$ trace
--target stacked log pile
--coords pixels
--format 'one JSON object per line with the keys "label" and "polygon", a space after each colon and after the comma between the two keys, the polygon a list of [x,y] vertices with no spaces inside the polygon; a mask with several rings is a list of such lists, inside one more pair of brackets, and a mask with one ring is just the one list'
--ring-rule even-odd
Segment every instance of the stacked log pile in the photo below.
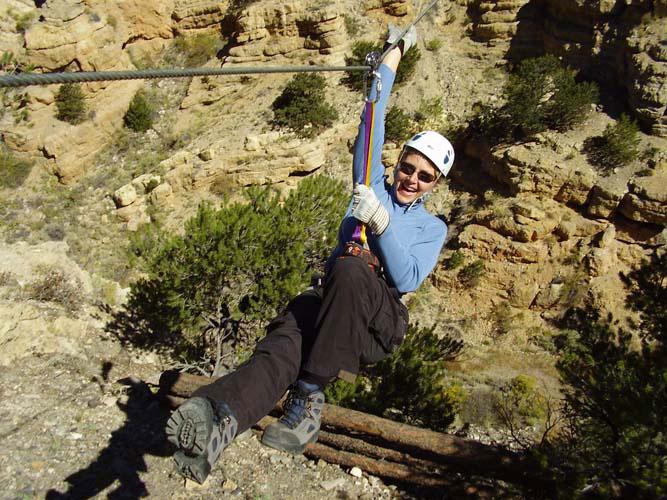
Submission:
{"label": "stacked log pile", "polygon": [[[471,476],[482,476],[519,484],[526,484],[540,488],[548,486],[539,482],[536,464],[524,454],[462,438],[392,421],[365,413],[325,403],[322,415],[322,429],[317,443],[309,444],[304,453],[308,457],[348,467],[358,467],[372,475],[429,487],[446,487],[452,484],[454,473],[460,473]],[[162,374],[159,395],[171,408],[176,408],[198,388],[215,380],[210,378],[170,371]],[[256,424],[255,429],[261,432],[276,418],[269,414]],[[478,496],[485,496],[494,492],[478,488],[468,493]],[[280,413],[280,402],[271,414]]]}

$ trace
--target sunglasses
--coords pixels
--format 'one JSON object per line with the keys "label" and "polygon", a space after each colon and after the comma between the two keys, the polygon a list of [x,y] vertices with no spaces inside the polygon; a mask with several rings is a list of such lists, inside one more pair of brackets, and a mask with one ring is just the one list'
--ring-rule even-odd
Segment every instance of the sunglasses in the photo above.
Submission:
{"label": "sunglasses", "polygon": [[[398,166],[398,170],[402,173],[408,176],[412,176],[416,170],[416,167],[408,163],[400,162]],[[417,174],[418,180],[424,183],[428,184],[433,182],[437,178],[433,175],[425,171],[418,171]]]}

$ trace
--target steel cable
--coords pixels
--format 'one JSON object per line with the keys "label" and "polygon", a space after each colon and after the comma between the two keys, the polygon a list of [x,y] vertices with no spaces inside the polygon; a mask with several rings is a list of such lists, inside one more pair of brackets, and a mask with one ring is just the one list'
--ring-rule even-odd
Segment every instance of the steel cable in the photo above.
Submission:
{"label": "steel cable", "polygon": [[[264,67],[252,68],[248,67],[226,68],[185,68],[107,71],[43,73],[24,73],[9,75],[0,75],[0,87],[20,87],[24,86],[103,81],[172,78],[202,76],[241,75],[281,73],[336,72],[368,72],[376,69],[370,66],[285,66],[283,67]],[[395,47],[412,26],[416,25],[439,0],[433,0],[403,31],[396,42],[392,43],[382,54],[378,63]]]}
{"label": "steel cable", "polygon": [[181,77],[231,75],[244,75],[274,73],[339,72],[351,72],[370,71],[372,67],[366,66],[286,66],[282,67],[265,67],[209,68],[188,68],[106,71],[46,73],[24,73],[0,76],[0,87],[17,87],[33,85],[42,85],[66,83],[142,79],[176,78]]}

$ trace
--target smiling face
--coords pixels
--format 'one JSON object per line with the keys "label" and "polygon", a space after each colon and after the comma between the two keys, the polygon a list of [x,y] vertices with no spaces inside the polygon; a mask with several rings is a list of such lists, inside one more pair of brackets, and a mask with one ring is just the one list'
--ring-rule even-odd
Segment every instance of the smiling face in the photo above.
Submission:
{"label": "smiling face", "polygon": [[428,192],[432,190],[436,183],[437,177],[437,171],[428,159],[419,153],[411,149],[407,149],[400,159],[394,171],[394,183],[395,195],[398,202],[402,204],[410,204],[418,198]]}

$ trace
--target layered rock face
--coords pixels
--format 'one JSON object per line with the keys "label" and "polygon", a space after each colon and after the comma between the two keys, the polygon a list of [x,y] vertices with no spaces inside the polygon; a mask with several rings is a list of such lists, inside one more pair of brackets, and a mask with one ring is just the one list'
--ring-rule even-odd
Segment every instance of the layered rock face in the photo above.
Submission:
{"label": "layered rock face", "polygon": [[469,8],[473,18],[473,38],[492,44],[509,43],[508,56],[514,60],[540,55],[545,52],[561,56],[566,63],[581,70],[585,75],[611,87],[618,87],[628,95],[628,103],[641,123],[655,135],[667,136],[667,89],[664,84],[667,77],[667,65],[664,44],[667,27],[664,1],[652,2],[641,0],[633,2],[618,2],[614,0],[601,0],[594,2],[583,0],[474,0]]}
{"label": "layered rock face", "polygon": [[667,138],[667,11],[665,17],[656,19],[649,23],[639,26],[633,30],[628,40],[628,46],[625,53],[625,59],[627,67],[627,88],[630,106],[635,110],[637,118],[655,135]]}
{"label": "layered rock face", "polygon": [[342,13],[340,7],[335,3],[324,5],[320,2],[311,0],[306,1],[294,0],[289,2],[271,3],[263,2],[247,7],[236,20],[236,33],[234,37],[234,46],[229,51],[225,63],[242,63],[264,61],[279,55],[291,58],[306,56],[310,53],[330,54],[342,51],[344,42]]}
{"label": "layered rock face", "polygon": [[[473,26],[473,38],[480,41],[508,40],[514,37],[517,33],[519,26],[519,21],[531,22],[531,18],[527,14],[531,9],[530,0],[481,0],[471,4],[470,9],[474,19]],[[522,22],[522,30],[525,26]]]}

